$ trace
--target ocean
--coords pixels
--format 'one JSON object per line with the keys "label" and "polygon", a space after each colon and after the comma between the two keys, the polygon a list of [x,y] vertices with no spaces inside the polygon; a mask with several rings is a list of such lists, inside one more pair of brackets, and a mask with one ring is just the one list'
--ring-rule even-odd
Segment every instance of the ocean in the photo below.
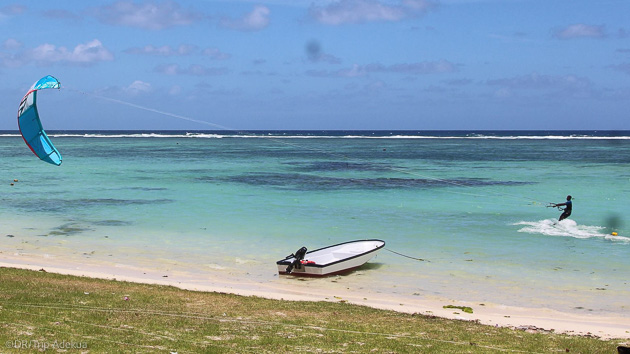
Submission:
{"label": "ocean", "polygon": [[[313,249],[351,240],[372,238],[386,240],[386,247],[365,268],[346,276],[309,281],[311,286],[329,286],[331,282],[351,284],[362,291],[404,298],[421,296],[529,307],[545,307],[567,312],[630,315],[630,218],[630,131],[257,131],[251,132],[201,131],[52,131],[48,134],[64,158],[60,168],[37,160],[15,131],[0,132],[1,167],[0,171],[0,260],[3,255],[27,255],[82,264],[143,268],[194,274],[199,277],[214,274],[263,283],[299,282],[277,274],[275,262],[303,246]],[[564,202],[567,195],[574,196],[572,217],[557,224],[560,212],[547,204]]]}

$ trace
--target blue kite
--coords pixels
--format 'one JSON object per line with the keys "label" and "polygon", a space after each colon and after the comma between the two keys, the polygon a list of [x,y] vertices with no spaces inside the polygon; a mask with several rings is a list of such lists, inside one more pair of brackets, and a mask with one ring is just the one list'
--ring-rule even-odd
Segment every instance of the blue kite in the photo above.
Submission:
{"label": "blue kite", "polygon": [[26,94],[21,101],[18,111],[18,124],[22,137],[33,153],[44,161],[58,166],[62,163],[62,158],[59,152],[54,146],[45,132],[41,124],[36,104],[37,91],[43,89],[55,88],[60,89],[60,82],[52,76],[48,75],[37,81]]}

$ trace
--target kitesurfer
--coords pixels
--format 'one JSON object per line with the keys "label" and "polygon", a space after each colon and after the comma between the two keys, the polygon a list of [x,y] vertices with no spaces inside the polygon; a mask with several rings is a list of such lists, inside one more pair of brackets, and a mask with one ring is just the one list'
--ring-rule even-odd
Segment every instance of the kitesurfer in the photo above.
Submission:
{"label": "kitesurfer", "polygon": [[[563,211],[563,212],[559,218],[559,222],[566,218],[570,216],[572,211],[572,198],[569,194],[566,198],[566,202],[562,203],[553,204],[552,206],[554,207],[558,207],[559,209]],[[560,209],[563,205],[565,209]]]}

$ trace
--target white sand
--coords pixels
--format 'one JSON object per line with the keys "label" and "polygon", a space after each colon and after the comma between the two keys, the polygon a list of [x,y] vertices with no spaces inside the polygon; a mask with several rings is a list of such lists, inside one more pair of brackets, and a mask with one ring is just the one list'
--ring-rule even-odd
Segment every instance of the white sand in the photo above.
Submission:
{"label": "white sand", "polygon": [[[228,273],[218,272],[196,276],[181,272],[170,272],[167,278],[164,273],[121,265],[104,265],[68,262],[35,255],[9,255],[3,252],[0,266],[36,270],[44,269],[48,272],[95,278],[113,279],[141,283],[168,285],[190,290],[230,293],[234,294],[295,301],[322,301],[343,302],[408,313],[417,313],[455,319],[478,321],[483,324],[499,326],[551,330],[562,333],[581,335],[592,335],[604,338],[630,338],[630,317],[566,313],[544,308],[525,308],[486,303],[482,304],[419,296],[409,297],[398,297],[387,294],[369,294],[340,286],[332,289],[315,280],[300,282],[298,287],[295,282],[285,281],[280,276],[276,282],[256,282],[238,277],[230,277]],[[469,306],[475,311],[472,315],[456,309],[444,309],[443,306],[450,304],[456,306]]]}

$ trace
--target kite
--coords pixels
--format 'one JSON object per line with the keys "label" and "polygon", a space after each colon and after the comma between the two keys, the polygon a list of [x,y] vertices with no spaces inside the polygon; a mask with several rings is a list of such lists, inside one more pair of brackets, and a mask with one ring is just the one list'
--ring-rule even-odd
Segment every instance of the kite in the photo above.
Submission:
{"label": "kite", "polygon": [[60,89],[60,82],[52,76],[48,75],[37,81],[26,94],[20,103],[17,116],[19,129],[24,140],[34,154],[44,161],[59,166],[62,161],[60,153],[54,146],[43,129],[36,106],[37,90],[53,88]]}

